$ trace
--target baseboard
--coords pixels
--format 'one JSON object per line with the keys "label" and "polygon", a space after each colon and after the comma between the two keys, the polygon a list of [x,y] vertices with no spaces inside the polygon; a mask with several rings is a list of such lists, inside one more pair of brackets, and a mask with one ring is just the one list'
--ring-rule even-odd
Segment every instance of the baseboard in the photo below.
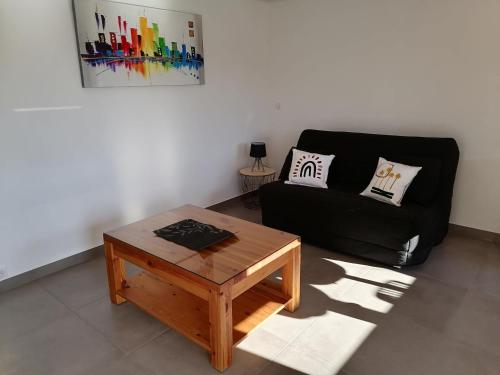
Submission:
{"label": "baseboard", "polygon": [[[0,282],[0,293],[8,291],[37,280],[49,275],[63,270],[70,267],[86,262],[103,253],[103,245],[91,249],[74,255],[49,264],[24,273],[7,279]],[[245,199],[256,192],[250,192],[207,207],[207,209],[216,210],[219,208],[223,208],[224,206],[234,204]]]}
{"label": "baseboard", "polygon": [[216,211],[225,207],[225,206],[233,204],[239,202],[243,202],[248,198],[258,193],[255,191],[251,191],[253,192],[248,192],[244,194],[234,197],[222,202],[206,207],[208,209]]}
{"label": "baseboard", "polygon": [[464,226],[456,224],[451,224],[450,222],[449,228],[449,232],[457,235],[469,238],[486,241],[495,243],[500,244],[500,233],[492,232]]}
{"label": "baseboard", "polygon": [[33,281],[40,279],[44,277],[90,260],[104,253],[103,247],[102,245],[91,249],[60,260],[10,278],[0,282],[0,293],[2,293],[16,288]]}
{"label": "baseboard", "polygon": [[[103,253],[103,245],[97,247],[38,268],[13,277],[0,282],[0,294],[54,273],[58,272],[70,267],[86,262]],[[466,237],[500,244],[500,233],[490,232],[486,231],[450,223],[449,231],[454,234]],[[235,203],[243,201],[256,192],[250,192],[207,207],[207,209],[216,210]]]}

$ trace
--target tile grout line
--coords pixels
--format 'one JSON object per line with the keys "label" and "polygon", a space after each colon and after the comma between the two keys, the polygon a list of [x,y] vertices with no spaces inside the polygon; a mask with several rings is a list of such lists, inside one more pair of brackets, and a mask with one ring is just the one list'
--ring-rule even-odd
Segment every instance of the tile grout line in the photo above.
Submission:
{"label": "tile grout line", "polygon": [[[302,329],[288,341],[286,345],[280,350],[271,358],[269,359],[270,363],[269,363],[263,367],[261,371],[259,371],[258,375],[263,374],[264,371],[270,366],[274,363],[278,363],[273,360],[275,359],[280,355],[291,345],[297,340],[299,336],[312,326],[314,322],[318,319],[318,317],[314,317],[311,321],[311,323],[306,326]],[[265,323],[262,327],[263,330],[265,330]],[[267,331],[266,332],[273,334],[271,332]]]}
{"label": "tile grout line", "polygon": [[[150,338],[144,343],[140,344],[128,351],[123,350],[115,345],[113,345],[119,349],[124,355],[126,357],[131,353],[149,343],[164,333],[171,329],[168,327],[164,327],[160,332],[154,335]],[[103,331],[80,315],[77,311],[73,311],[79,318],[85,322],[92,328],[101,333],[102,336],[107,337]],[[102,297],[97,300],[78,307],[79,309],[88,306],[93,303],[96,303],[102,300],[107,300],[108,297]],[[137,307],[132,304],[129,304],[135,308]],[[155,321],[159,321],[156,318]],[[129,303],[131,302],[126,302]]]}
{"label": "tile grout line", "polygon": [[[479,291],[479,292],[474,289],[465,287],[451,283],[445,280],[440,279],[431,275],[423,274],[418,275],[427,278],[434,282],[438,282],[443,284],[450,288],[455,289],[459,288],[464,290],[464,296],[472,294],[473,295],[488,297],[496,300],[499,298],[496,296],[485,292]],[[468,342],[461,338],[455,337],[445,330],[439,332],[444,338],[464,347],[466,347],[476,352],[480,352],[483,351],[490,354],[495,355],[495,353],[477,346]],[[418,326],[428,329],[433,329],[425,324],[414,320],[412,316],[405,311],[399,313],[406,319],[410,320]],[[478,270],[475,276],[475,278],[480,274],[480,270]],[[415,277],[418,281],[418,276],[414,275],[408,275]],[[463,300],[461,300],[460,307],[463,306]]]}
{"label": "tile grout line", "polygon": [[165,326],[165,329],[160,332],[157,334],[156,334],[145,342],[141,344],[130,350],[129,352],[125,353],[125,357],[129,357],[135,352],[139,350],[152,342],[158,338],[171,331],[173,330],[169,327]]}
{"label": "tile grout line", "polygon": [[[458,288],[462,289],[466,291],[471,291],[475,290],[475,289],[456,284],[447,280],[442,279],[438,277],[427,273],[420,272],[416,272],[413,274],[405,274],[414,277],[418,280],[418,277],[423,277],[433,280],[431,281],[436,281],[445,285],[452,288]],[[479,269],[475,272],[474,276],[474,280],[476,280],[479,274],[481,273]]]}
{"label": "tile grout line", "polygon": [[[109,340],[103,333],[81,317],[73,308],[68,306],[61,300],[47,289],[47,288],[42,285],[42,288],[55,299],[68,309],[76,318],[82,322],[93,331],[98,333],[101,338],[102,338],[114,348],[120,352],[120,353],[125,354],[122,350]],[[102,297],[92,302],[96,302],[105,297]],[[88,305],[89,304],[85,304],[84,306]]]}
{"label": "tile grout line", "polygon": [[[83,322],[89,327],[100,334],[101,338],[102,337],[115,348],[118,350],[126,357],[136,350],[144,346],[170,330],[170,328],[165,326],[163,330],[149,339],[144,343],[137,346],[129,351],[125,351],[120,348],[110,341],[100,329],[89,322],[85,319],[73,308],[67,305],[61,300],[58,298],[45,287],[41,284],[41,288],[65,307],[79,319]],[[86,303],[82,305],[77,307],[78,309],[83,308],[90,305],[90,304],[99,302],[99,301],[107,298],[106,295],[95,300]]]}
{"label": "tile grout line", "polygon": [[[269,360],[273,363],[271,363],[267,364],[258,374],[263,374],[266,369],[274,363],[276,363],[274,360],[298,340],[299,336],[301,336],[306,330],[310,328],[316,323],[319,318],[318,316],[315,316],[307,326],[306,326],[301,330],[277,353]],[[341,296],[346,295],[347,291],[352,289],[354,287],[352,286],[345,291],[341,293]],[[369,273],[369,272],[370,271],[366,270],[361,274],[365,275]],[[265,324],[261,327],[265,330]]]}
{"label": "tile grout line", "polygon": [[[307,330],[311,328],[318,320],[321,317],[317,316],[313,318],[310,324],[305,327],[290,340],[288,344],[283,347],[276,355],[272,357],[271,361],[274,363],[278,363],[272,360],[276,358],[298,340],[299,336],[303,334]],[[340,297],[345,295],[355,287],[351,286],[344,291],[338,296]],[[352,276],[365,276],[369,274],[371,270],[365,270],[359,275],[349,275]],[[272,365],[272,363],[269,363],[257,374],[262,375],[268,367]],[[351,375],[343,370],[344,369],[339,369],[338,373],[340,374]],[[404,274],[403,272],[395,270],[391,268],[385,268],[388,270],[393,271]]]}
{"label": "tile grout line", "polygon": [[[64,304],[58,299],[56,298],[50,293],[39,285],[35,284],[33,284],[34,287],[39,288],[53,298],[64,307],[67,311],[65,311],[65,315],[72,316],[70,315],[74,312]],[[18,338],[26,336],[40,329],[40,326],[38,326],[30,329],[16,336],[14,339],[15,340]],[[53,324],[54,322],[63,317],[58,317],[51,320],[50,320],[45,324],[48,325]],[[27,285],[32,283],[27,284],[20,287],[19,288],[25,287]],[[8,344],[6,343],[0,345],[0,347]],[[12,291],[7,291],[10,292]]]}

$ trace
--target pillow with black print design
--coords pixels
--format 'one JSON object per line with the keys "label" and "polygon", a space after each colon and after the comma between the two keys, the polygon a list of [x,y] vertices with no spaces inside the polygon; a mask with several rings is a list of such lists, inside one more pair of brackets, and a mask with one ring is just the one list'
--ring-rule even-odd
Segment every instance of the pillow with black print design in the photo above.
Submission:
{"label": "pillow with black print design", "polygon": [[368,197],[387,203],[397,206],[401,206],[401,202],[408,188],[422,167],[411,166],[389,161],[381,157],[380,156],[376,171],[369,185],[360,195]]}
{"label": "pillow with black print design", "polygon": [[293,149],[293,154],[291,166],[288,179],[285,183],[309,186],[323,188],[328,188],[327,181],[330,166],[335,156],[333,155],[326,155],[306,152],[297,149]]}

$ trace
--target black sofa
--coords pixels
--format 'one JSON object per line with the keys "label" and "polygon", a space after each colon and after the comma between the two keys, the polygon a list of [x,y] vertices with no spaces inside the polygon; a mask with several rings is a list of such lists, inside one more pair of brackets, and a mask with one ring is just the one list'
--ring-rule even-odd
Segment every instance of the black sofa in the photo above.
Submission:
{"label": "black sofa", "polygon": [[[291,164],[292,150],[288,155],[281,171],[279,180],[262,186],[259,192],[261,203],[263,224],[272,227],[300,235],[304,241],[337,251],[359,256],[392,266],[414,265],[425,261],[432,247],[440,243],[447,234],[455,177],[459,156],[459,150],[455,139],[394,136],[313,130],[304,130],[299,139],[297,148],[305,151],[336,156],[330,168],[327,189],[285,184]],[[366,188],[374,174],[379,156],[398,163],[423,167],[410,186],[400,208],[358,195]]]}

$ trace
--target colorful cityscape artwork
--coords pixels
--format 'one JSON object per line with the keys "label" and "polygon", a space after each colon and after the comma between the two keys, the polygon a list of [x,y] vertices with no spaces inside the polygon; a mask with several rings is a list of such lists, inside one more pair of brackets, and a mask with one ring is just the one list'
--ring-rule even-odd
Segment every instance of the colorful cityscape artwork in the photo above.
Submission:
{"label": "colorful cityscape artwork", "polygon": [[101,87],[203,84],[204,80],[204,65],[201,15],[103,0],[74,0],[75,14],[83,87]]}

